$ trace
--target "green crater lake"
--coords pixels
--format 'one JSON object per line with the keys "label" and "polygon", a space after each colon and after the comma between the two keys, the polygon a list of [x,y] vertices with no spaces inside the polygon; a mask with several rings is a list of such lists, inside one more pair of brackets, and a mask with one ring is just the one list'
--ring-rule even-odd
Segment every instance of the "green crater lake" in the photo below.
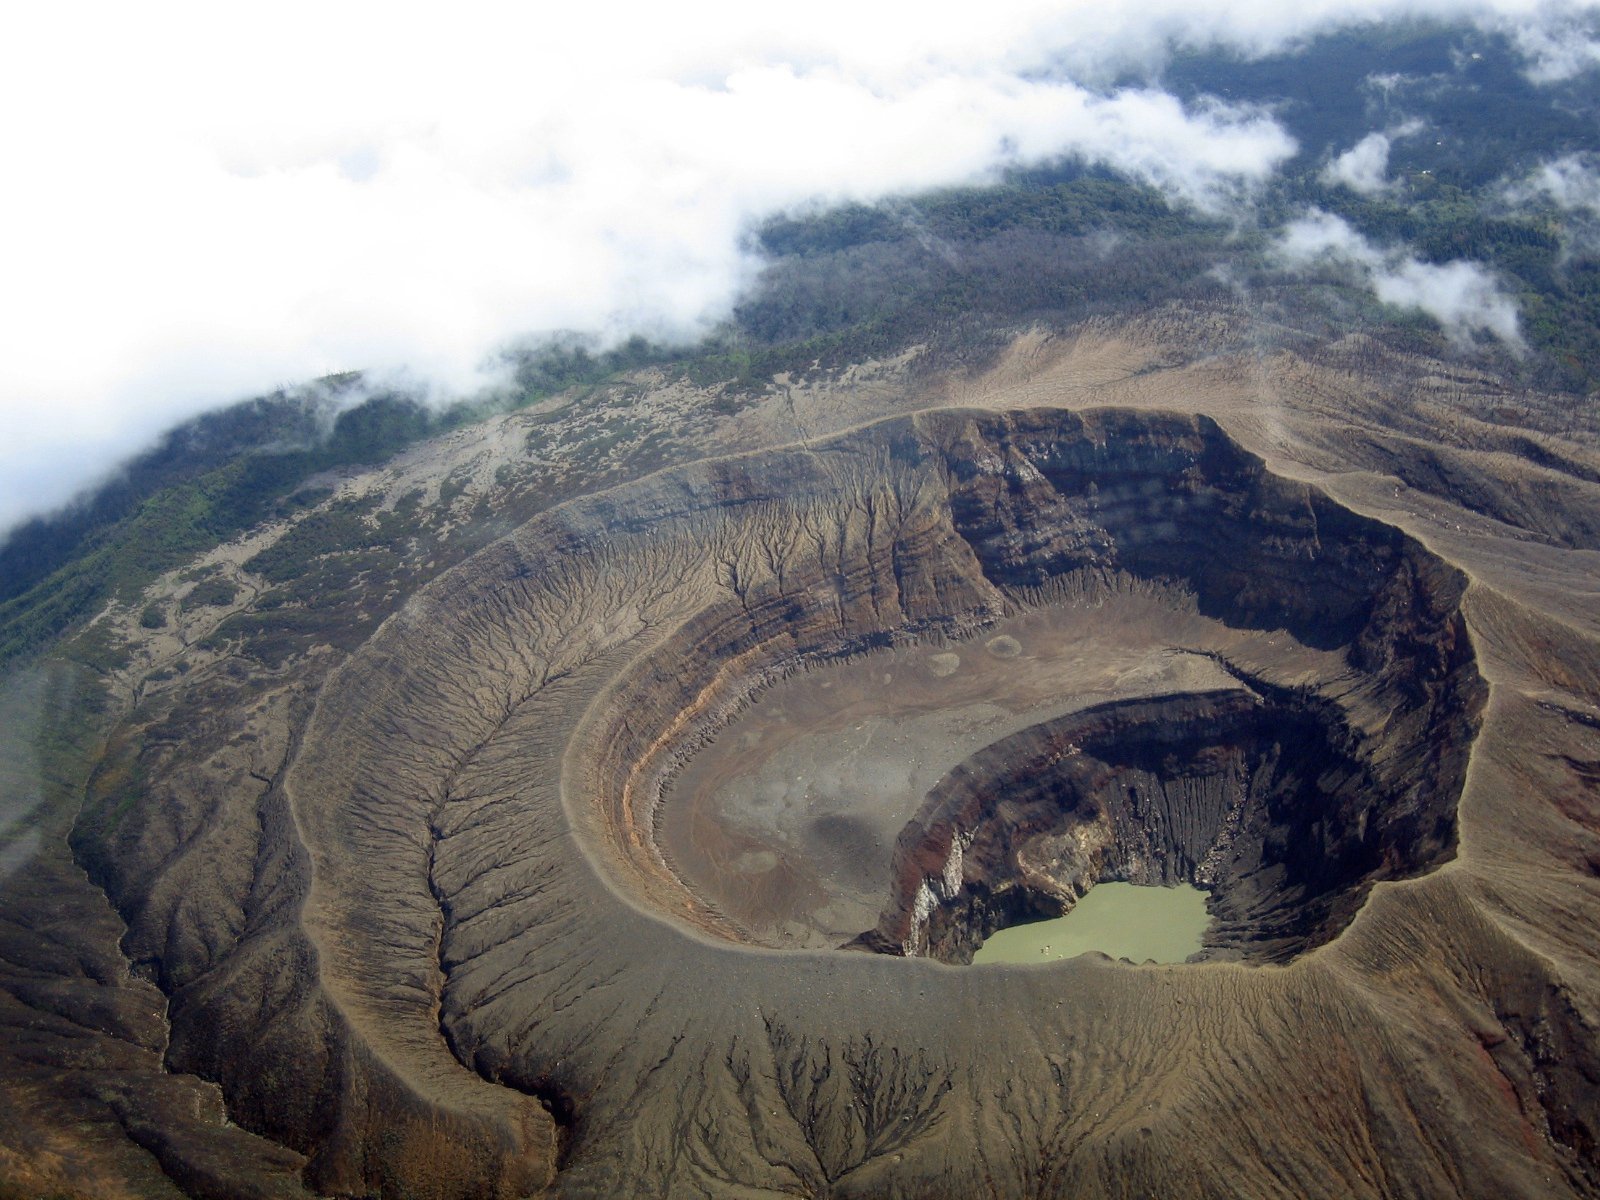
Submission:
{"label": "green crater lake", "polygon": [[1202,948],[1202,935],[1211,921],[1205,907],[1206,893],[1186,883],[1175,887],[1139,886],[1122,882],[1107,882],[1092,887],[1065,916],[998,930],[975,952],[973,963],[1032,963],[1069,958],[1092,951],[1137,962],[1152,960],[1162,963],[1181,962]]}

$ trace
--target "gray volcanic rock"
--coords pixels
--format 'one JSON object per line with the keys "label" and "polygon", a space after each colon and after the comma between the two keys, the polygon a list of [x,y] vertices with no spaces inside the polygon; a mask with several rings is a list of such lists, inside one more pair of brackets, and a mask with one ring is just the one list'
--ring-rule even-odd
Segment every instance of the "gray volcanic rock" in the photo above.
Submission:
{"label": "gray volcanic rock", "polygon": [[[1583,914],[1594,912],[1595,736],[1569,695],[1600,695],[1594,644],[1484,588],[1418,539],[1268,469],[1206,417],[1114,410],[999,413],[943,409],[871,425],[822,444],[695,464],[551,510],[437,578],[325,677],[303,662],[277,676],[195,686],[159,719],[142,710],[102,765],[76,846],[129,925],[124,945],[170,998],[171,1060],[221,1085],[232,1119],[307,1156],[306,1181],[328,1194],[647,1196],[1594,1195],[1600,1104],[1596,988]],[[780,680],[921,640],[955,645],[1027,609],[1092,605],[1116,640],[1119,589],[1143,588],[1173,612],[1174,648],[1222,663],[1239,687],[1116,701],[1031,726],[949,773],[903,835],[876,945],[958,959],[1010,909],[1001,885],[1013,878],[1060,906],[1097,878],[1202,879],[1216,886],[1215,962],[1142,969],[1092,956],[1050,966],[959,968],[926,957],[758,948],[672,869],[656,835],[663,793],[683,764]],[[1569,699],[1483,682],[1564,671]],[[1556,886],[1536,877],[1524,836],[1572,865]],[[944,881],[941,916],[909,920],[930,877]],[[974,873],[947,870],[958,839]],[[181,743],[156,736],[205,715]],[[1514,797],[1560,798],[1524,813]]]}

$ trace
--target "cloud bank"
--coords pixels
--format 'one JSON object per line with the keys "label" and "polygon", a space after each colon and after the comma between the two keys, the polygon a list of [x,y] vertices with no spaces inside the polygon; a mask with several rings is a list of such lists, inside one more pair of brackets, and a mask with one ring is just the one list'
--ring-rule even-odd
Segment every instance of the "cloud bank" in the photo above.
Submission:
{"label": "cloud bank", "polygon": [[1308,215],[1288,225],[1275,248],[1282,260],[1290,266],[1301,267],[1334,263],[1352,269],[1377,298],[1387,304],[1420,310],[1439,322],[1452,338],[1465,342],[1477,335],[1493,336],[1518,352],[1523,348],[1517,304],[1501,288],[1494,276],[1478,263],[1460,259],[1443,264],[1425,263],[1402,249],[1380,250],[1338,216],[1314,209]]}
{"label": "cloud bank", "polygon": [[1507,34],[1528,63],[1527,75],[1536,83],[1559,83],[1567,81],[1600,64],[1600,39],[1594,31],[1594,10],[1586,5],[1567,9],[1546,4],[1533,10],[1534,20],[1518,19],[1515,13],[1501,14],[1498,27]]}
{"label": "cloud bank", "polygon": [[[1269,114],[1216,102],[1188,108],[1154,87],[1109,89],[1112,74],[1158,62],[1173,44],[1270,51],[1323,28],[1406,13],[1517,24],[1554,10],[1517,0],[1314,0],[1297,7],[1266,0],[1013,0],[992,5],[824,0],[783,11],[710,0],[666,6],[472,4],[426,9],[366,2],[319,6],[290,0],[266,9],[198,3],[14,6],[0,21],[0,136],[11,182],[0,232],[0,317],[9,336],[1,360],[0,528],[57,503],[168,424],[207,406],[337,370],[402,368],[445,389],[471,389],[496,346],[531,332],[563,328],[689,338],[726,312],[751,271],[740,236],[758,217],[808,202],[863,199],[982,177],[1008,164],[1072,153],[1125,171],[1190,204],[1215,209],[1266,181],[1294,147]],[[1570,64],[1572,44],[1528,36],[1529,69],[1556,76]]]}

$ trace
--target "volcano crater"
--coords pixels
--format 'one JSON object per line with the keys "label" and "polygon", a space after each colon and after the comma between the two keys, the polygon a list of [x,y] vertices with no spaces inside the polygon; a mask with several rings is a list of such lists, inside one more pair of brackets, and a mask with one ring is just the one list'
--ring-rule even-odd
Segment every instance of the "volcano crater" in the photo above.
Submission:
{"label": "volcano crater", "polygon": [[1455,854],[1456,806],[1486,693],[1460,613],[1464,577],[1399,530],[1341,507],[1313,486],[1277,477],[1204,418],[1106,411],[1086,413],[935,413],[870,429],[811,457],[767,456],[757,496],[747,474],[683,516],[699,529],[715,584],[670,632],[619,671],[569,745],[562,793],[603,874],[652,911],[724,940],[778,949],[839,947],[962,962],[997,928],[1065,912],[1098,881],[1204,886],[1213,918],[1201,957],[1281,963],[1338,935],[1376,882],[1428,873]]}

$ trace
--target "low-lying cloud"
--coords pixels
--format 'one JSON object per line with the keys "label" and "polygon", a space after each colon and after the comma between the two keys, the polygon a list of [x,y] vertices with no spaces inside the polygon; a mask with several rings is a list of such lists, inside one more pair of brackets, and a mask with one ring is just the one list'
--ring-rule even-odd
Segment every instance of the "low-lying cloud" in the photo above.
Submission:
{"label": "low-lying cloud", "polygon": [[1391,140],[1385,133],[1372,133],[1363,138],[1348,150],[1334,158],[1322,174],[1326,182],[1344,185],[1362,194],[1373,194],[1386,190],[1389,186],[1387,175]]}
{"label": "low-lying cloud", "polygon": [[[265,9],[198,3],[13,7],[0,22],[0,126],[10,182],[0,239],[7,352],[0,356],[0,395],[8,435],[0,449],[0,527],[56,503],[170,422],[213,404],[337,370],[402,368],[446,391],[474,387],[497,345],[551,328],[690,338],[724,314],[753,270],[740,238],[760,216],[818,200],[864,199],[976,179],[1010,164],[1074,153],[1150,182],[1181,202],[1216,210],[1261,185],[1294,150],[1270,114],[1217,101],[1188,107],[1153,86],[1110,89],[1115,74],[1159,62],[1173,44],[1269,51],[1331,26],[1404,14],[1468,18],[1520,28],[1535,14],[1568,14],[1515,0],[1109,0],[1017,0],[992,6],[824,1],[785,10],[705,0],[667,7],[465,4],[425,11],[376,3],[316,5],[291,1]],[[1528,35],[1529,69],[1557,76],[1556,48]]]}
{"label": "low-lying cloud", "polygon": [[1420,310],[1437,321],[1452,338],[1465,342],[1479,335],[1491,335],[1519,352],[1523,347],[1516,301],[1505,293],[1492,273],[1476,262],[1458,259],[1442,264],[1425,263],[1404,249],[1380,249],[1339,217],[1315,209],[1285,228],[1275,248],[1283,261],[1294,268],[1331,263],[1351,270],[1383,303]]}
{"label": "low-lying cloud", "polygon": [[1323,171],[1323,180],[1331,184],[1342,184],[1361,194],[1373,195],[1391,191],[1395,184],[1388,177],[1390,152],[1395,139],[1416,134],[1423,128],[1421,121],[1409,121],[1389,131],[1371,133],[1334,158]]}
{"label": "low-lying cloud", "polygon": [[1562,209],[1600,216],[1600,166],[1593,155],[1570,154],[1542,164],[1528,178],[1507,188],[1507,198],[1516,203],[1533,199],[1543,199]]}
{"label": "low-lying cloud", "polygon": [[1594,9],[1586,4],[1568,9],[1549,4],[1532,10],[1538,19],[1529,20],[1514,13],[1503,14],[1497,23],[1501,31],[1506,33],[1528,64],[1526,73],[1533,82],[1544,84],[1565,82],[1600,64],[1600,37],[1596,34]]}

